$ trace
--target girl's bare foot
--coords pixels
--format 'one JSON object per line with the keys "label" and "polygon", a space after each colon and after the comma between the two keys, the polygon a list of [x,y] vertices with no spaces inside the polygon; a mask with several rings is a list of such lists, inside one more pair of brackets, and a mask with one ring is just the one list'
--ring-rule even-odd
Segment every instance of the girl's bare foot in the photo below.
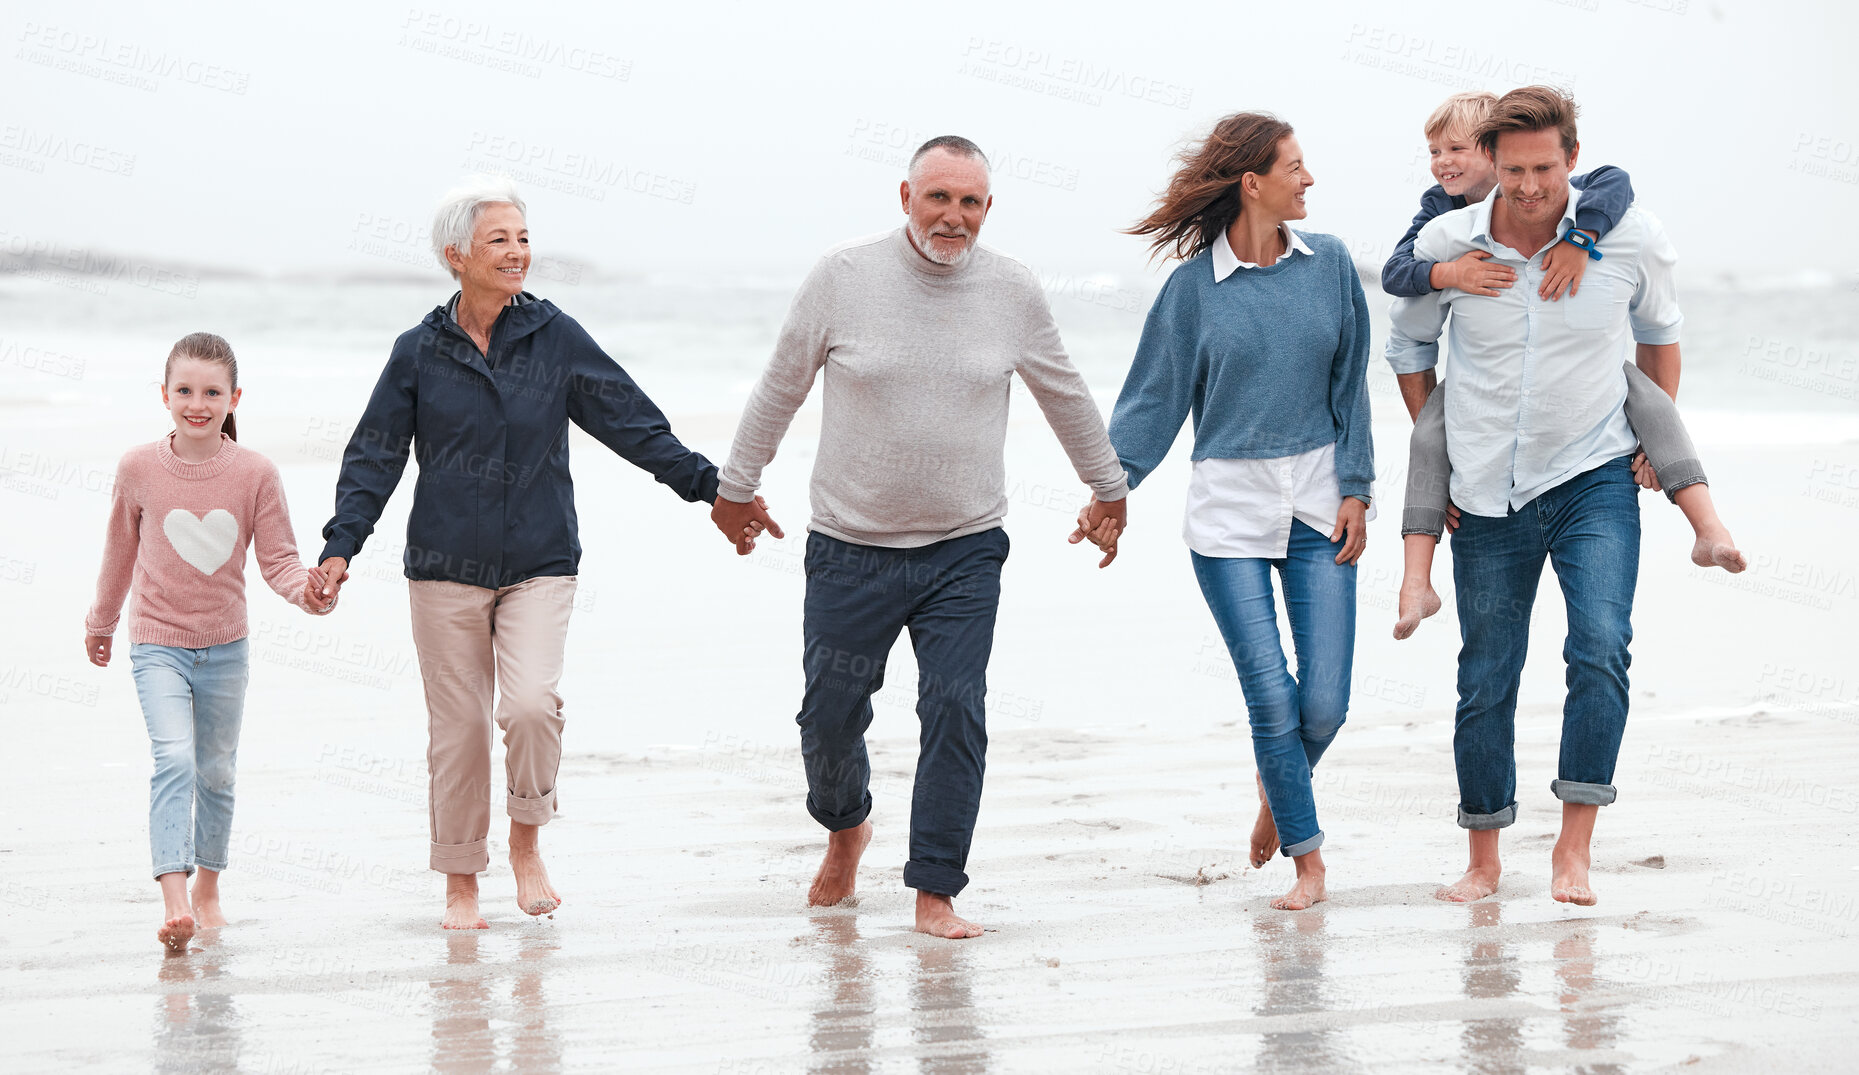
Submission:
{"label": "girl's bare foot", "polygon": [[190,898],[192,914],[200,928],[214,928],[226,926],[227,922],[221,908],[219,889],[219,875],[217,871],[200,868],[196,872]]}
{"label": "girl's bare foot", "polygon": [[1255,773],[1260,803],[1260,807],[1250,841],[1250,863],[1255,868],[1261,868],[1270,861],[1280,848],[1280,841],[1262,783],[1262,778]]}
{"label": "girl's bare foot", "polygon": [[517,901],[521,910],[533,917],[553,913],[563,902],[550,883],[546,869],[539,853],[539,826],[521,823],[512,820],[510,834],[510,861],[517,887]]}
{"label": "girl's bare foot", "polygon": [[164,924],[158,931],[158,939],[172,952],[185,952],[196,931],[196,922],[190,913],[183,913],[168,918]]}
{"label": "girl's bare foot", "polygon": [[1397,640],[1404,640],[1414,633],[1422,619],[1435,615],[1442,607],[1441,600],[1432,586],[1429,578],[1422,576],[1409,576],[1403,580],[1398,599],[1398,617],[1392,636]]}
{"label": "girl's bare foot", "polygon": [[949,939],[961,939],[979,937],[983,932],[981,927],[958,916],[954,912],[951,897],[919,891],[917,895],[915,915],[915,931]]}
{"label": "girl's bare foot", "polygon": [[1699,532],[1691,554],[1692,562],[1701,567],[1719,567],[1730,573],[1740,573],[1747,568],[1746,557],[1735,546],[1728,530],[1720,526],[1714,529]]}
{"label": "girl's bare foot", "polygon": [[[808,906],[832,906],[852,897],[855,891],[857,870],[864,851],[871,841],[873,834],[873,824],[868,819],[855,827],[830,833],[827,852],[809,889]],[[919,929],[922,921],[921,902],[919,898]]]}
{"label": "girl's bare foot", "polygon": [[488,923],[481,917],[478,900],[478,879],[476,874],[447,874],[446,908],[442,923],[442,929],[488,929]]}

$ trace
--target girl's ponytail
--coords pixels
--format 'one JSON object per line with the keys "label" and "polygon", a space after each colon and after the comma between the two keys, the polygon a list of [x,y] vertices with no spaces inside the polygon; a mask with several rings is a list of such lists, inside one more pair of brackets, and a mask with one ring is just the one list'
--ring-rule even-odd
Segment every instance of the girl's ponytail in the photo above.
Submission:
{"label": "girl's ponytail", "polygon": [[[185,336],[173,346],[164,366],[163,384],[167,383],[171,375],[173,362],[178,358],[189,358],[223,365],[227,368],[231,389],[239,388],[237,360],[228,342],[218,335],[205,332],[197,332]],[[237,440],[235,415],[229,410],[222,427],[223,433],[231,440]]]}

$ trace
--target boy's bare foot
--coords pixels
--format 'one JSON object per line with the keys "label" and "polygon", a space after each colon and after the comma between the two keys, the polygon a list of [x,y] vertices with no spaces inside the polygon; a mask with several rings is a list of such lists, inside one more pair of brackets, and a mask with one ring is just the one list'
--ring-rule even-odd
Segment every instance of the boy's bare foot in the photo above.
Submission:
{"label": "boy's bare foot", "polygon": [[1439,889],[1435,894],[1435,898],[1445,901],[1463,903],[1472,902],[1494,894],[1498,888],[1501,870],[1497,867],[1478,866],[1469,869],[1457,882]]}
{"label": "boy's bare foot", "polygon": [[1726,528],[1718,527],[1711,530],[1700,531],[1691,554],[1692,562],[1701,567],[1719,567],[1730,573],[1740,573],[1746,569],[1748,563],[1743,553],[1736,548]]}
{"label": "boy's bare foot", "polygon": [[981,936],[983,932],[981,927],[958,916],[954,911],[951,897],[919,891],[917,895],[915,915],[915,931],[949,939],[961,939]]}
{"label": "boy's bare foot", "polygon": [[510,828],[510,860],[517,887],[517,902],[524,913],[534,916],[552,914],[563,902],[552,886],[539,852],[539,826],[519,822],[512,820]]}
{"label": "boy's bare foot", "polygon": [[1280,848],[1280,841],[1262,783],[1262,778],[1255,773],[1260,803],[1260,807],[1251,837],[1250,861],[1253,868],[1261,868],[1270,861]]}
{"label": "boy's bare foot", "polygon": [[867,819],[856,827],[829,833],[828,849],[808,892],[808,906],[833,906],[854,896],[857,871],[863,853],[873,837],[873,824]]}
{"label": "boy's bare foot", "polygon": [[478,877],[474,874],[447,874],[446,908],[442,923],[442,929],[488,929],[488,924],[480,913],[478,899]]}
{"label": "boy's bare foot", "polygon": [[1442,603],[1428,578],[1423,576],[1405,578],[1399,591],[1398,606],[1398,617],[1392,636],[1397,640],[1404,640],[1414,633],[1422,619],[1435,615],[1442,608]]}
{"label": "boy's bare foot", "polygon": [[1597,898],[1589,885],[1590,856],[1586,848],[1564,847],[1559,843],[1552,853],[1552,870],[1551,895],[1554,900],[1581,906],[1592,906],[1596,904]]}
{"label": "boy's bare foot", "polygon": [[[1301,911],[1326,900],[1325,877],[1326,872],[1319,857],[1313,862],[1303,861],[1307,856],[1299,856],[1297,877],[1293,886],[1285,895],[1273,900],[1270,906],[1280,910]],[[1309,856],[1317,856],[1318,852],[1311,852]]]}
{"label": "boy's bare foot", "polygon": [[196,923],[191,914],[183,913],[168,918],[164,924],[158,931],[158,939],[172,952],[185,952],[196,931]]}

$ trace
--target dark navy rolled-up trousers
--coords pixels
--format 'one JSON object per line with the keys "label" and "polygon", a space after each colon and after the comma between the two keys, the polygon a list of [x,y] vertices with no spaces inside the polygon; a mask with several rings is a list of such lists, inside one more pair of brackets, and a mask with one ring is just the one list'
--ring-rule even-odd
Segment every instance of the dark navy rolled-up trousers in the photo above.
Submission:
{"label": "dark navy rolled-up trousers", "polygon": [[863,737],[873,718],[871,696],[883,687],[886,660],[901,631],[908,628],[919,668],[918,699],[920,749],[912,801],[906,886],[953,897],[967,885],[966,865],[982,791],[987,739],[985,716],[986,675],[999,602],[1000,574],[1010,546],[1004,530],[997,528],[920,547],[901,549],[852,544],[815,532],[808,536],[805,564],[807,579],[804,622],[806,690],[799,716],[803,760],[809,784],[807,811],[829,831],[859,826],[871,812],[870,765]]}

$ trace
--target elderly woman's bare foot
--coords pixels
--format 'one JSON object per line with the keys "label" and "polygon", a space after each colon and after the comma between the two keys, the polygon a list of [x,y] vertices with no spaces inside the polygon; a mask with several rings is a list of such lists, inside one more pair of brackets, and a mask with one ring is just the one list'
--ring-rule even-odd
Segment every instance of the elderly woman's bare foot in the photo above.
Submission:
{"label": "elderly woman's bare foot", "polygon": [[488,929],[488,923],[480,914],[478,898],[478,877],[474,874],[447,874],[446,908],[442,923],[442,929]]}
{"label": "elderly woman's bare foot", "polygon": [[524,913],[534,916],[552,914],[563,902],[552,886],[539,852],[539,826],[519,822],[512,820],[510,828],[510,861],[517,888],[517,902]]}
{"label": "elderly woman's bare foot", "polygon": [[1260,778],[1255,772],[1260,806],[1250,841],[1250,863],[1255,868],[1261,868],[1270,861],[1280,848],[1280,842],[1274,819]]}
{"label": "elderly woman's bare foot", "polygon": [[1565,848],[1559,845],[1552,852],[1552,870],[1551,893],[1553,899],[1560,902],[1583,906],[1592,906],[1598,901],[1589,884],[1590,857],[1586,848]]}
{"label": "elderly woman's bare foot", "polygon": [[158,932],[158,940],[171,952],[185,952],[196,931],[196,922],[190,913],[182,913],[168,918]]}
{"label": "elderly woman's bare foot", "polygon": [[951,897],[919,891],[917,895],[915,914],[915,931],[948,939],[961,939],[979,937],[983,932],[981,927],[958,916],[954,912]]}
{"label": "elderly woman's bare foot", "polygon": [[1411,576],[1403,580],[1398,596],[1398,618],[1392,636],[1397,640],[1404,640],[1414,633],[1422,619],[1435,615],[1442,608],[1442,602],[1426,576]]}
{"label": "elderly woman's bare foot", "polygon": [[829,833],[829,846],[808,892],[808,906],[833,906],[852,897],[855,891],[857,870],[864,851],[871,841],[873,834],[873,824],[867,819],[856,827]]}

